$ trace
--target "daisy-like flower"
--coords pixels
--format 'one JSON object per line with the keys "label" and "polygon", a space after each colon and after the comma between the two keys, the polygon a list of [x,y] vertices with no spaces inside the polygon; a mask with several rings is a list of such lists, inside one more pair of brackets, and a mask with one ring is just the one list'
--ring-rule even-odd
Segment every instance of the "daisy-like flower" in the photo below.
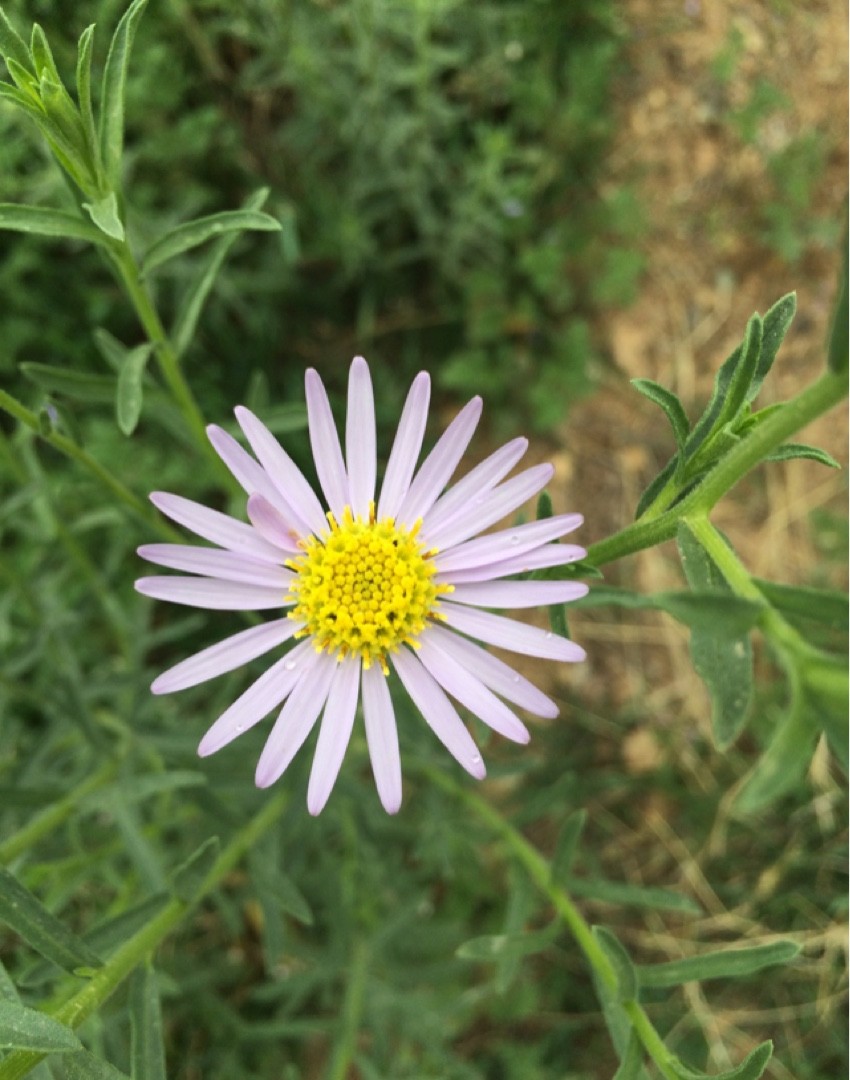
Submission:
{"label": "daisy-like flower", "polygon": [[586,553],[578,546],[553,542],[581,525],[581,515],[567,514],[478,535],[514,512],[548,483],[554,469],[539,464],[505,479],[528,447],[523,437],[506,444],[445,490],[471,439],[482,411],[481,397],[475,397],[459,412],[417,470],[427,418],[431,380],[420,372],[410,388],[376,502],[376,436],[372,385],[368,365],[358,356],[350,368],[344,454],[324,387],[315,370],[305,373],[309,434],[316,469],[328,510],[270,431],[244,406],[234,411],[253,456],[219,426],[207,428],[212,445],[247,494],[248,524],[174,494],[155,492],[150,497],[161,512],[216,547],[163,544],[142,545],[138,553],[150,562],[191,575],[143,577],[135,583],[139,593],[162,600],[205,609],[281,611],[281,617],[242,631],[177,664],[153,681],[153,693],[169,693],[195,686],[296,640],[209,728],[198,747],[201,757],[216,752],[282,705],[256,767],[256,785],[267,788],[281,776],[322,715],[307,797],[309,812],[319,814],[331,793],[349,741],[359,700],[378,794],[388,813],[400,809],[402,786],[398,736],[387,676],[393,671],[435,734],[462,766],[479,780],[486,774],[481,755],[452,702],[452,698],[494,730],[516,742],[527,743],[530,733],[506,701],[540,717],[555,718],[558,706],[529,681],[471,639],[522,654],[561,661],[582,661],[585,651],[571,640],[486,610],[524,608],[567,602],[586,594],[586,585],[572,581],[511,580],[520,573],[574,562]]}

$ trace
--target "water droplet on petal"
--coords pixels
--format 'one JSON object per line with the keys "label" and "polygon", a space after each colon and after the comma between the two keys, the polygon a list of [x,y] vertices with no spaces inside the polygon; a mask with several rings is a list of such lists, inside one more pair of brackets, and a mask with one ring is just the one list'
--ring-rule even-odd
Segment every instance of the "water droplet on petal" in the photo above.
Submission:
{"label": "water droplet on petal", "polygon": [[472,757],[471,762],[472,766],[477,766],[481,764],[482,758],[480,754],[476,754]]}
{"label": "water droplet on petal", "polygon": [[550,632],[546,632],[545,637],[546,640],[550,640],[553,638],[553,634],[550,630]]}
{"label": "water droplet on petal", "polygon": [[510,543],[513,545],[518,545],[520,539],[518,535],[512,535],[510,539]]}
{"label": "water droplet on petal", "polygon": [[284,668],[287,670],[294,670],[297,665],[297,660],[289,658],[284,663]]}
{"label": "water droplet on petal", "polygon": [[517,685],[520,681],[520,675],[518,674],[514,674],[513,677],[512,681]]}
{"label": "water droplet on petal", "polygon": [[238,723],[236,726],[236,732],[242,734],[240,733],[244,732],[245,728],[243,723]]}

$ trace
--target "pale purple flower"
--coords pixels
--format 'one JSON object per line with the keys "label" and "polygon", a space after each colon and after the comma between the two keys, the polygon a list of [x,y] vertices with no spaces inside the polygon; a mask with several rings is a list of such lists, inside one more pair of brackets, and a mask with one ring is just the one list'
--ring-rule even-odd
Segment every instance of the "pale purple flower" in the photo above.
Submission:
{"label": "pale purple flower", "polygon": [[430,376],[420,372],[409,391],[378,497],[373,391],[368,365],[358,356],[350,370],[344,453],[323,384],[314,369],[305,373],[309,432],[316,469],[328,511],[270,431],[244,406],[235,414],[253,456],[219,426],[207,428],[213,447],[247,493],[247,524],[177,495],[155,492],[150,498],[163,513],[216,547],[146,544],[138,552],[149,561],[193,576],[141,577],[135,587],[147,596],[194,607],[231,610],[279,610],[280,617],[240,632],[177,664],[153,681],[153,693],[170,693],[207,681],[299,638],[217,719],[201,740],[199,754],[211,755],[282,706],[257,764],[256,785],[268,787],[281,776],[322,715],[307,797],[310,813],[321,812],[335,783],[361,701],[369,751],[380,800],[390,814],[400,809],[402,786],[397,730],[387,676],[392,669],[438,738],[469,773],[480,780],[486,774],[481,755],[451,698],[499,733],[521,744],[530,738],[524,724],[506,702],[542,717],[555,718],[558,706],[530,682],[470,639],[522,654],[560,661],[582,661],[585,650],[566,638],[486,610],[526,608],[568,602],[584,595],[588,587],[575,581],[510,580],[520,573],[574,562],[586,553],[578,546],[553,542],[581,525],[581,515],[567,514],[478,535],[513,513],[546,485],[553,473],[551,465],[537,465],[504,479],[526,452],[527,440],[519,437],[496,451],[446,490],[476,428],[483,402],[476,396],[457,415],[417,470],[429,405]]}

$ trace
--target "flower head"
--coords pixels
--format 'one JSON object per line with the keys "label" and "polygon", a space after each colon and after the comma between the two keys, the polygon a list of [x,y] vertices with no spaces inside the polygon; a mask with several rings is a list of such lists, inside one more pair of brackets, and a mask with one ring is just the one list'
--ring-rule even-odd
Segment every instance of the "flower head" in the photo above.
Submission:
{"label": "flower head", "polygon": [[262,422],[247,409],[237,406],[236,417],[254,455],[218,426],[207,428],[213,446],[247,494],[247,524],[176,495],[156,492],[150,498],[162,512],[216,547],[163,544],[143,545],[138,553],[148,561],[192,575],[144,577],[135,586],[147,596],[196,607],[235,610],[281,610],[281,617],[240,632],[177,664],[153,681],[153,693],[170,693],[196,685],[296,640],[209,728],[198,747],[201,756],[211,755],[281,706],[257,765],[256,783],[265,788],[279,778],[323,715],[308,789],[308,809],[315,814],[324,807],[339,772],[360,700],[376,785],[386,811],[397,812],[401,801],[401,771],[396,722],[387,677],[393,670],[432,730],[464,768],[478,779],[486,775],[482,758],[451,698],[512,741],[528,742],[528,730],[506,701],[538,716],[556,717],[557,705],[527,680],[470,638],[521,654],[563,661],[583,660],[585,651],[570,640],[486,610],[523,608],[567,602],[586,594],[581,582],[514,580],[515,574],[574,562],[586,553],[578,546],[553,542],[582,524],[580,514],[567,514],[480,535],[538,493],[552,477],[551,465],[537,465],[505,480],[527,449],[526,439],[514,439],[445,490],[471,439],[481,412],[481,398],[473,398],[457,415],[417,470],[427,417],[431,381],[424,371],[412,383],[376,502],[377,455],[372,385],[367,362],[358,356],[350,370],[344,456],[323,385],[315,370],[306,373],[309,436],[327,511],[299,469]]}

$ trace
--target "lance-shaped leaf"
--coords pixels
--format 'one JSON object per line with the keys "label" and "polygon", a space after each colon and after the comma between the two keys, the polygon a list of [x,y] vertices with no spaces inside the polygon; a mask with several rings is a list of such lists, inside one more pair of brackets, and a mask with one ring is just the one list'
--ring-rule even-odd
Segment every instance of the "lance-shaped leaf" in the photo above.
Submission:
{"label": "lance-shaped leaf", "polygon": [[671,423],[679,452],[683,453],[690,429],[690,425],[684,409],[678,397],[673,393],[652,380],[643,378],[631,379],[631,384],[637,391],[662,408]]}
{"label": "lance-shaped leaf", "polygon": [[39,24],[35,23],[32,28],[30,49],[32,60],[36,73],[40,78],[45,72],[58,84],[61,80],[49,44],[42,28]]}
{"label": "lance-shaped leaf", "polygon": [[796,677],[792,684],[792,699],[787,712],[779,722],[767,747],[749,775],[734,803],[735,810],[743,814],[750,814],[760,810],[801,783],[808,769],[819,734],[819,711],[812,708],[800,679]]}
{"label": "lance-shaped leaf", "polygon": [[606,956],[617,978],[617,985],[616,1002],[621,1003],[636,1000],[638,991],[638,981],[635,967],[625,948],[613,932],[602,926],[593,926],[592,931],[594,937]]}
{"label": "lance-shaped leaf", "polygon": [[72,1030],[55,1019],[41,1012],[10,1001],[0,1000],[0,1047],[51,1053],[72,1051],[82,1049],[82,1044]]}
{"label": "lance-shaped leaf", "polygon": [[754,582],[770,604],[788,618],[804,620],[813,620],[836,630],[847,631],[850,626],[850,611],[846,594],[830,590],[799,586],[790,586],[753,577]]}
{"label": "lance-shaped leaf", "polygon": [[102,961],[78,936],[74,934],[59,920],[27,889],[6,869],[0,867],[0,919],[40,954],[70,972],[77,973],[101,966]]}
{"label": "lance-shaped leaf", "polygon": [[709,1074],[693,1069],[678,1061],[671,1063],[671,1068],[681,1080],[758,1080],[763,1074],[772,1055],[773,1045],[771,1041],[766,1041],[754,1049],[739,1066],[721,1073]]}
{"label": "lance-shaped leaf", "polygon": [[569,876],[574,862],[582,832],[586,822],[587,814],[585,810],[581,809],[570,815],[565,822],[558,839],[551,865],[551,876],[553,883],[563,885]]}
{"label": "lance-shaped leaf", "polygon": [[[215,243],[209,255],[181,302],[176,320],[170,336],[173,348],[178,356],[182,356],[193,339],[199,317],[221,267],[238,237],[239,233],[235,231],[220,237]],[[257,211],[261,210],[269,194],[269,188],[261,188],[247,199],[243,209]],[[252,411],[257,411],[247,402]]]}
{"label": "lance-shaped leaf", "polygon": [[457,948],[456,954],[459,958],[472,961],[496,962],[509,958],[518,959],[541,952],[550,946],[564,929],[560,920],[556,920],[543,930],[511,934],[484,935],[470,939]]}
{"label": "lance-shaped leaf", "polygon": [[101,245],[108,242],[101,231],[77,215],[64,211],[21,204],[6,204],[0,204],[0,229],[31,233],[46,236],[82,240]]}
{"label": "lance-shaped leaf", "polygon": [[[715,742],[722,750],[735,741],[745,723],[751,706],[753,681],[752,664],[752,646],[746,630],[731,635],[715,620],[706,619],[703,623],[692,624],[690,647],[695,669],[705,683],[712,701],[712,723]],[[679,527],[677,540],[684,573],[693,590],[699,591],[714,590],[730,603],[733,598],[725,579],[713,561],[686,524],[682,522]]]}
{"label": "lance-shaped leaf", "polygon": [[167,1080],[166,1075],[162,1016],[158,984],[155,972],[149,964],[142,964],[131,976],[129,1000],[131,1025],[131,1071],[133,1080]]}
{"label": "lance-shaped leaf", "polygon": [[111,41],[103,74],[101,95],[99,136],[102,162],[108,179],[114,188],[118,187],[124,136],[124,106],[126,78],[129,60],[137,25],[148,0],[135,0],[121,18]]}
{"label": "lance-shaped leaf", "polygon": [[796,312],[796,294],[792,292],[782,297],[768,310],[763,319],[761,349],[755,373],[746,395],[746,400],[751,403],[757,395],[766,376],[771,368]]}
{"label": "lance-shaped leaf", "polygon": [[31,62],[29,51],[24,41],[12,26],[4,12],[0,6],[0,54],[7,62],[11,58],[24,68],[29,69]]}
{"label": "lance-shaped leaf", "polygon": [[799,954],[801,948],[795,941],[781,940],[764,945],[707,952],[702,955],[663,963],[639,966],[637,970],[640,986],[644,988],[668,988],[690,982],[724,978],[738,978],[750,975],[769,967],[787,963]]}
{"label": "lance-shaped leaf", "polygon": [[87,144],[94,161],[99,160],[99,145],[97,137],[93,111],[91,85],[91,70],[94,32],[95,28],[93,23],[85,29],[79,38],[76,71],[76,87],[81,119]]}
{"label": "lance-shaped leaf", "polygon": [[116,416],[118,425],[123,434],[130,436],[136,428],[141,413],[143,402],[143,382],[146,365],[153,348],[152,343],[145,343],[128,351],[118,377],[116,396]]}
{"label": "lance-shaped leaf", "polygon": [[841,270],[839,275],[838,292],[828,346],[827,360],[829,369],[836,374],[846,374],[848,369],[848,318],[848,249],[847,229],[845,229],[843,248],[843,257]]}
{"label": "lance-shaped leaf", "polygon": [[702,909],[693,899],[682,894],[658,887],[637,885],[594,878],[568,876],[565,886],[573,895],[581,898],[601,901],[618,905],[632,906],[694,914],[700,914]]}
{"label": "lance-shaped leaf", "polygon": [[279,231],[280,226],[276,219],[261,211],[245,209],[219,212],[178,226],[154,242],[145,254],[142,263],[142,273],[146,274],[170,259],[225,233],[249,230],[270,231]]}
{"label": "lance-shaped leaf", "polygon": [[213,836],[204,841],[174,873],[171,882],[172,890],[177,897],[185,902],[190,903],[194,901],[218,856],[220,848],[219,837]]}
{"label": "lance-shaped leaf", "polygon": [[664,467],[649,484],[642,494],[638,502],[635,513],[635,519],[639,518],[654,501],[657,496],[668,482],[674,476],[680,458],[676,456],[669,460]]}
{"label": "lance-shaped leaf", "polygon": [[64,1072],[65,1080],[130,1080],[126,1073],[122,1072],[108,1062],[96,1057],[88,1051],[83,1050],[78,1052],[64,1055],[62,1061]]}
{"label": "lance-shaped leaf", "polygon": [[776,462],[794,459],[806,459],[813,460],[828,467],[841,469],[840,463],[828,453],[821,449],[808,444],[786,443],[764,458],[765,461]]}
{"label": "lance-shaped leaf", "polygon": [[69,369],[29,362],[25,362],[19,365],[22,374],[33,383],[48,392],[62,395],[75,400],[94,402],[111,402],[115,398],[116,378],[106,375],[98,375],[79,372]]}
{"label": "lance-shaped leaf", "polygon": [[620,1064],[612,1080],[638,1080],[643,1071],[642,1066],[644,1055],[643,1046],[635,1030],[632,1029],[625,1051],[621,1059]]}
{"label": "lance-shaped leaf", "polygon": [[125,237],[124,228],[119,215],[117,198],[114,192],[110,192],[105,196],[89,203],[82,204],[96,226],[108,236],[121,242]]}

